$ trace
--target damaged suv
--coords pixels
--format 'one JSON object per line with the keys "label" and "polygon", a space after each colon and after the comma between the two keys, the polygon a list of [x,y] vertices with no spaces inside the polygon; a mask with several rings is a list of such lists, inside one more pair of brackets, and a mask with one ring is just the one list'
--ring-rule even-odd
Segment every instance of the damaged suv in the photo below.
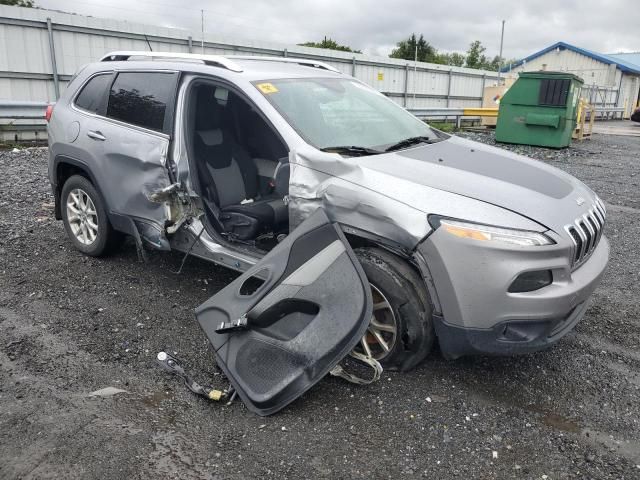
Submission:
{"label": "damaged suv", "polygon": [[181,251],[245,273],[196,310],[197,319],[214,346],[220,364],[246,403],[262,414],[286,403],[317,381],[352,349],[379,360],[386,368],[406,370],[420,363],[437,340],[444,357],[453,358],[469,354],[513,354],[540,350],[558,341],[580,321],[605,268],[610,248],[604,235],[605,204],[582,182],[546,164],[435,130],[375,90],[325,64],[309,60],[261,57],[228,57],[150,52],[115,52],[79,70],[49,115],[50,175],[56,203],[55,211],[77,249],[89,255],[103,255],[119,243],[124,233],[133,236],[139,248]]}

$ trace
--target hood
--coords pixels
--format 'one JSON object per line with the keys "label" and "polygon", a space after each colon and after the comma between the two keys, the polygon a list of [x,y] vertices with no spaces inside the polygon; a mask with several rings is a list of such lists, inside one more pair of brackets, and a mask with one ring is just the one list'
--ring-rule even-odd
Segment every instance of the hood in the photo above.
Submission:
{"label": "hood", "polygon": [[[369,188],[367,171],[388,176],[380,193],[400,201],[409,202],[409,198],[403,198],[407,189],[401,187],[408,182],[414,186],[419,185],[471,198],[506,209],[526,217],[550,229],[560,232],[563,227],[590,209],[595,201],[595,194],[582,182],[560,170],[535,160],[498,148],[453,136],[447,140],[392,153],[373,156],[350,158],[362,168],[362,174],[355,182]],[[415,194],[410,200],[411,205],[428,213],[447,214],[434,211],[425,195],[425,204],[417,206]],[[379,191],[381,182],[376,182]]]}

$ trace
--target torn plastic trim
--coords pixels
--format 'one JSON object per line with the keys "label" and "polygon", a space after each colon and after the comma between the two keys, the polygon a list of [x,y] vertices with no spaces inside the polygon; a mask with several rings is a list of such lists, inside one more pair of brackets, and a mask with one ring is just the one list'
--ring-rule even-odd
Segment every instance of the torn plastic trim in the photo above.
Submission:
{"label": "torn plastic trim", "polygon": [[164,229],[154,223],[149,222],[142,219],[136,219],[132,219],[136,231],[140,235],[141,239],[154,249],[165,251],[170,251],[171,249],[170,244],[166,237]]}
{"label": "torn plastic trim", "polygon": [[165,211],[167,222],[166,233],[170,235],[178,231],[184,224],[189,222],[192,218],[197,218],[203,214],[201,210],[196,208],[191,198],[179,182],[177,182],[163,188],[149,192],[146,197],[151,201],[157,203],[163,203],[165,206]]}
{"label": "torn plastic trim", "polygon": [[421,252],[416,248],[413,253],[412,257],[418,269],[429,294],[429,298],[432,303],[433,315],[442,315],[442,308],[435,285],[435,282],[428,265]]}

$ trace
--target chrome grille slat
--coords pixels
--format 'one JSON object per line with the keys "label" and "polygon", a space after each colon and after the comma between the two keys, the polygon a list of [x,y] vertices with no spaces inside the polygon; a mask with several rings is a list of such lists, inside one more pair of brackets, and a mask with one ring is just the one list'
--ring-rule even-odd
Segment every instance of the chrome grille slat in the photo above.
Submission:
{"label": "chrome grille slat", "polygon": [[581,228],[581,218],[575,220],[575,224],[577,228],[576,230],[581,238],[581,243],[580,250],[578,258],[583,258],[586,254],[588,241],[587,232]]}
{"label": "chrome grille slat", "polygon": [[575,268],[584,262],[595,249],[599,242],[602,235],[605,223],[606,211],[603,203],[598,199],[586,213],[575,219],[573,223],[566,225],[565,229],[574,244],[573,267]]}
{"label": "chrome grille slat", "polygon": [[582,225],[587,228],[588,234],[588,241],[586,249],[586,255],[590,252],[595,245],[595,242],[597,234],[596,230],[592,226],[587,214],[583,215],[583,220]]}

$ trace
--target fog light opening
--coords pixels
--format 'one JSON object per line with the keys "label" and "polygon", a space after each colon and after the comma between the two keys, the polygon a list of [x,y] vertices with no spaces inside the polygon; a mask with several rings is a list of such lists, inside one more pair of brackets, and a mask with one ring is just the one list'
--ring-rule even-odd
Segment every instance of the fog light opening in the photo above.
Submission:
{"label": "fog light opening", "polygon": [[553,276],[551,270],[541,270],[539,271],[535,271],[525,272],[521,274],[513,281],[508,290],[509,293],[521,293],[535,291],[549,285],[553,282]]}

